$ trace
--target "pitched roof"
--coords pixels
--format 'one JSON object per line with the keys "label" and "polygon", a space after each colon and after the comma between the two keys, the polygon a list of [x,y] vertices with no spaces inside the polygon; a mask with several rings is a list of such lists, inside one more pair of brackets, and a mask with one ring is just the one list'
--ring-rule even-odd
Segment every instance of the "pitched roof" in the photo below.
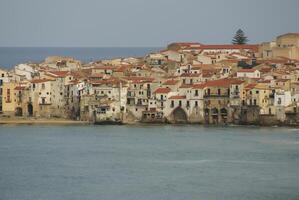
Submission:
{"label": "pitched roof", "polygon": [[177,99],[186,99],[186,96],[178,95],[173,96],[169,97],[169,99],[174,99],[172,100]]}
{"label": "pitched roof", "polygon": [[23,90],[27,87],[23,86],[17,86],[13,89],[18,90]]}
{"label": "pitched roof", "polygon": [[159,88],[157,89],[156,89],[154,93],[165,94],[169,93],[171,90],[170,88]]}
{"label": "pitched roof", "polygon": [[43,78],[45,79],[34,79],[29,82],[34,83],[41,83],[51,81],[55,81],[51,79],[47,79]]}
{"label": "pitched roof", "polygon": [[237,72],[246,73],[252,73],[256,71],[258,69],[241,69]]}
{"label": "pitched roof", "polygon": [[53,77],[58,78],[63,78],[67,76],[69,72],[70,71],[48,71],[46,74]]}
{"label": "pitched roof", "polygon": [[165,85],[175,85],[180,81],[178,80],[170,79],[172,80],[167,80],[162,84]]}
{"label": "pitched roof", "polygon": [[199,84],[194,84],[192,88],[195,89],[201,89],[205,88],[206,84],[205,86],[205,83],[201,83]]}
{"label": "pitched roof", "polygon": [[251,84],[247,84],[245,87],[246,90],[249,90],[254,88],[257,84],[258,83],[249,83]]}
{"label": "pitched roof", "polygon": [[203,50],[216,49],[248,49],[254,51],[258,51],[258,45],[252,44],[237,45],[231,44],[222,44],[218,45],[202,45],[198,48]]}

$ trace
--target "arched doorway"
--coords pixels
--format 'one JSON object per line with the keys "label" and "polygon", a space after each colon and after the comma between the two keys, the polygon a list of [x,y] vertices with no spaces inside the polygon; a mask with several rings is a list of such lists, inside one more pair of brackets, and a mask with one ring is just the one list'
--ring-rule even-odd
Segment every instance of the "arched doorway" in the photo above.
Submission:
{"label": "arched doorway", "polygon": [[28,115],[29,117],[33,116],[33,107],[31,103],[28,103],[27,107]]}
{"label": "arched doorway", "polygon": [[214,124],[218,123],[218,114],[219,112],[217,108],[213,108],[212,110],[211,108],[211,112],[213,123],[216,123]]}
{"label": "arched doorway", "polygon": [[22,116],[23,115],[22,108],[21,107],[17,107],[15,111],[15,116]]}
{"label": "arched doorway", "polygon": [[180,107],[176,108],[173,112],[173,116],[175,124],[176,123],[187,123],[187,115],[185,111]]}
{"label": "arched doorway", "polygon": [[210,115],[210,110],[207,108],[205,108],[204,111],[204,115],[205,123],[208,124],[210,120],[209,121]]}
{"label": "arched doorway", "polygon": [[223,108],[220,110],[221,113],[222,120],[225,124],[227,121],[228,113],[227,109]]}

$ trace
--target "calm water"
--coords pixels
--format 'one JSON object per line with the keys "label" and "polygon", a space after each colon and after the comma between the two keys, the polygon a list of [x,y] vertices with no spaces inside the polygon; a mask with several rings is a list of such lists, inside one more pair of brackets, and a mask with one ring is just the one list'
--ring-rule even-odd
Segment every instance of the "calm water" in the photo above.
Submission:
{"label": "calm water", "polygon": [[11,68],[16,65],[21,63],[30,62],[28,61],[35,62],[39,62],[45,59],[46,57],[55,55],[64,56],[68,56],[73,57],[82,61],[85,62],[95,61],[101,59],[120,57],[137,56],[144,56],[149,53],[158,50],[162,48],[146,47],[122,47],[100,48],[56,48],[40,47],[34,48],[26,47],[22,48],[18,47],[0,47],[0,67],[7,68]]}
{"label": "calm water", "polygon": [[268,199],[299,200],[299,130],[290,128],[220,127],[184,126],[148,126],[144,127],[132,126],[16,126],[6,125],[0,127],[0,200],[93,200],[97,199],[106,200],[164,200],[227,199],[231,200],[252,199]]}

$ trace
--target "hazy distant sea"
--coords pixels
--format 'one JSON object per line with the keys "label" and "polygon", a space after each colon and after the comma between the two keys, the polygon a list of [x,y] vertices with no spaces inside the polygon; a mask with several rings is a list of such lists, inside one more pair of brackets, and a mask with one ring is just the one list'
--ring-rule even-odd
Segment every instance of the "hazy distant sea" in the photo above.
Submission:
{"label": "hazy distant sea", "polygon": [[0,68],[11,68],[20,63],[29,62],[38,62],[43,60],[49,56],[68,56],[73,57],[80,60],[84,62],[96,61],[102,59],[119,57],[138,56],[143,56],[151,52],[157,51],[162,48],[148,47],[102,47],[98,48],[90,47],[78,47],[73,48],[65,47],[0,47]]}

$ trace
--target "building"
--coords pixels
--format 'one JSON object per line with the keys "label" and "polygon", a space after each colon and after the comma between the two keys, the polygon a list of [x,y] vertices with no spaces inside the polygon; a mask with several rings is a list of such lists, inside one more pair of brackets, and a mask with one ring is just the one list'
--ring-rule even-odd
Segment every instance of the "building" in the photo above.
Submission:
{"label": "building", "polygon": [[242,69],[238,71],[237,72],[237,78],[248,78],[255,79],[260,78],[261,74],[260,74],[259,70],[255,69]]}
{"label": "building", "polygon": [[259,47],[259,53],[262,59],[275,59],[281,57],[283,57],[291,59],[299,59],[299,33],[289,33],[278,36],[275,41],[262,43]]}

